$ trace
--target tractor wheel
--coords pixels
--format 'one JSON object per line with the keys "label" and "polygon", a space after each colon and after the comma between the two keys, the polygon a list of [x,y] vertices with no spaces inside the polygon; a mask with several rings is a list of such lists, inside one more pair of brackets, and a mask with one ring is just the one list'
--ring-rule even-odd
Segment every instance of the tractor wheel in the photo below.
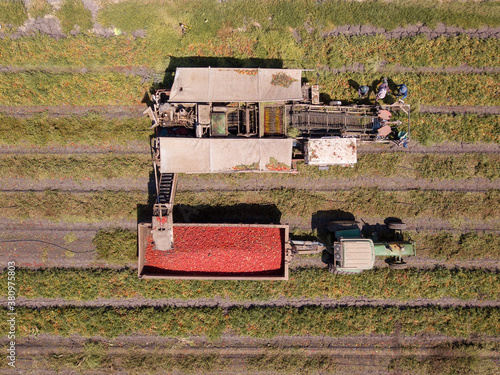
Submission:
{"label": "tractor wheel", "polygon": [[390,269],[399,270],[407,269],[408,267],[407,263],[403,261],[400,262],[390,263],[389,262],[389,267]]}
{"label": "tractor wheel", "polygon": [[353,226],[358,226],[359,222],[357,221],[349,221],[345,220],[347,221],[330,221],[328,224],[327,228],[329,232],[335,232],[335,228]]}
{"label": "tractor wheel", "polygon": [[400,222],[391,222],[393,223],[388,223],[388,228],[392,230],[405,230],[406,228],[406,223]]}
{"label": "tractor wheel", "polygon": [[328,266],[328,271],[333,274],[337,273],[336,272],[336,267],[334,263],[329,263]]}

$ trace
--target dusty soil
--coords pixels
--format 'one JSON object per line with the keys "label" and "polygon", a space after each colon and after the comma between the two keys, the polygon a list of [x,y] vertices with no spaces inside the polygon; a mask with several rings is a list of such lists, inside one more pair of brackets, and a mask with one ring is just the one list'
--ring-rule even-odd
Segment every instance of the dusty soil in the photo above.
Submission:
{"label": "dusty soil", "polygon": [[[422,359],[437,357],[452,359],[455,354],[451,351],[439,350],[438,346],[481,343],[485,341],[497,343],[499,338],[478,337],[467,340],[458,340],[436,335],[428,335],[408,337],[396,333],[391,335],[352,336],[335,338],[320,336],[288,336],[263,339],[243,337],[226,334],[217,340],[194,336],[187,338],[168,338],[156,336],[123,336],[111,340],[95,337],[91,341],[102,343],[106,349],[106,353],[113,358],[122,357],[139,352],[146,355],[209,355],[215,353],[230,361],[229,371],[213,369],[204,374],[230,374],[241,373],[244,359],[275,352],[299,355],[329,355],[337,366],[335,374],[379,374],[398,373],[387,370],[391,360],[404,356],[414,355]],[[35,369],[38,374],[55,374],[39,356],[58,356],[71,353],[81,353],[88,339],[80,336],[65,337],[45,335],[39,335],[19,340],[16,347],[19,354],[19,370],[10,373],[25,373],[26,370]],[[499,355],[495,352],[490,351],[479,354],[481,359],[499,363]],[[95,374],[109,373],[111,368],[91,372]],[[113,371],[119,372],[121,368],[114,368]],[[270,374],[270,372],[257,372],[261,374]],[[58,373],[75,373],[67,371]],[[0,346],[5,343],[0,340]]]}
{"label": "dusty soil", "polygon": [[[305,189],[309,186],[315,186],[311,191],[322,192],[340,190],[346,190],[363,187],[376,187],[383,191],[427,190],[475,192],[487,191],[493,189],[500,189],[500,180],[490,180],[482,178],[476,178],[468,180],[440,180],[412,179],[403,177],[399,178],[390,178],[374,176],[360,177],[345,179],[321,178],[306,178],[299,175],[289,178],[269,176],[265,180],[256,175],[250,177],[238,183],[223,181],[216,177],[199,179],[188,177],[179,179],[178,191],[188,191],[192,192],[209,191],[234,192],[243,191],[258,191],[283,188],[292,189]],[[16,192],[43,191],[53,189],[77,194],[104,190],[121,191],[142,191],[154,194],[154,190],[148,190],[149,178],[138,179],[120,178],[100,180],[45,179],[40,181],[27,178],[6,178],[0,181],[0,192]]]}
{"label": "dusty soil", "polygon": [[[361,297],[347,297],[337,300],[316,298],[312,299],[303,298],[293,299],[281,298],[269,301],[248,301],[236,302],[218,297],[210,299],[194,299],[190,300],[174,299],[148,299],[144,298],[114,299],[97,299],[88,301],[68,300],[56,298],[40,298],[28,299],[24,297],[17,297],[15,306],[24,306],[32,308],[47,307],[79,306],[84,307],[104,307],[108,306],[118,308],[157,307],[174,307],[178,308],[189,307],[216,307],[226,310],[238,307],[284,307],[288,306],[298,308],[314,306],[318,306],[327,308],[344,307],[424,307],[432,305],[437,305],[443,308],[470,307],[500,307],[500,300],[494,301],[472,300],[465,301],[451,298],[433,299],[422,299],[402,301],[383,299],[373,299]],[[1,298],[0,303],[6,305],[7,299]]]}

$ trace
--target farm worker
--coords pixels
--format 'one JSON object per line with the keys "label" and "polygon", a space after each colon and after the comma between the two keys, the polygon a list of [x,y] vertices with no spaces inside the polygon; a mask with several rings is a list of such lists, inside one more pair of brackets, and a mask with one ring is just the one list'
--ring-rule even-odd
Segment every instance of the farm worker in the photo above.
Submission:
{"label": "farm worker", "polygon": [[404,84],[402,84],[397,86],[398,94],[397,92],[396,96],[402,96],[401,99],[402,100],[406,98],[408,94],[408,90],[406,85]]}
{"label": "farm worker", "polygon": [[361,99],[367,96],[369,92],[369,87],[365,85],[361,85],[363,86],[360,86],[358,92],[360,100]]}
{"label": "farm worker", "polygon": [[385,98],[386,95],[389,90],[389,88],[387,78],[384,77],[383,79],[383,83],[379,86],[375,101],[376,100],[377,102],[380,98],[381,99]]}

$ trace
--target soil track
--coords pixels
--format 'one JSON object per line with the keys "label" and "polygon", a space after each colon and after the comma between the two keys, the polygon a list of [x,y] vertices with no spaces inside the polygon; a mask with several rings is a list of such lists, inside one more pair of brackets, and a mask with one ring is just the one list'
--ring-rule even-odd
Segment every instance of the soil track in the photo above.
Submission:
{"label": "soil track", "polygon": [[[282,298],[269,301],[249,301],[235,302],[218,297],[210,299],[201,298],[188,300],[176,299],[148,299],[144,298],[112,299],[100,299],[86,301],[44,298],[38,298],[28,299],[24,297],[17,297],[15,306],[25,306],[31,308],[78,307],[104,307],[125,308],[154,307],[158,308],[167,307],[183,308],[190,307],[203,308],[201,307],[220,308],[227,310],[240,307],[246,308],[255,307],[289,307],[300,308],[317,306],[326,308],[347,307],[425,307],[438,306],[442,308],[500,307],[500,301],[470,300],[465,301],[451,298],[409,300],[405,301],[381,299],[372,299],[360,297],[344,297],[339,300],[333,299],[309,299],[305,298],[295,299]],[[3,297],[0,301],[0,306],[7,306],[7,300]]]}
{"label": "soil track", "polygon": [[[483,192],[493,189],[500,189],[500,179],[492,181],[482,178],[476,178],[468,180],[430,180],[424,179],[376,177],[370,176],[347,179],[321,178],[307,178],[298,176],[285,179],[278,177],[273,177],[262,179],[256,177],[243,180],[238,182],[228,182],[215,178],[206,179],[180,178],[177,190],[179,192],[198,192],[209,191],[230,192],[263,191],[273,189],[305,189],[309,186],[315,186],[310,190],[316,192],[325,192],[339,190],[346,190],[364,187],[378,188],[383,191],[428,190],[463,192]],[[83,180],[77,181],[70,179],[55,180],[49,179],[40,181],[24,178],[7,178],[0,181],[0,192],[39,192],[47,190],[55,190],[77,194],[82,194],[105,190],[118,191],[140,191],[154,194],[154,190],[148,190],[149,178],[137,179],[121,178],[102,180]]]}
{"label": "soil track", "polygon": [[[389,370],[392,361],[414,355],[421,360],[454,361],[461,353],[456,353],[450,348],[480,344],[485,342],[498,343],[499,339],[494,337],[476,337],[466,340],[437,335],[404,336],[397,332],[389,335],[361,335],[335,338],[323,336],[279,336],[271,338],[252,338],[225,334],[217,340],[210,340],[204,337],[194,336],[183,338],[172,338],[156,336],[129,335],[113,339],[105,339],[98,337],[88,338],[76,335],[65,337],[48,335],[30,336],[17,341],[19,371],[9,372],[22,374],[27,370],[37,369],[37,374],[54,374],[51,362],[43,362],[43,358],[51,357],[55,358],[70,354],[83,354],[85,345],[90,342],[102,344],[109,359],[116,358],[113,368],[103,368],[102,372],[97,369],[91,373],[102,374],[113,371],[121,373],[120,359],[126,359],[133,355],[166,357],[175,356],[182,358],[187,355],[202,356],[217,355],[230,363],[225,369],[205,369],[204,374],[216,374],[220,375],[250,372],[244,366],[244,361],[264,355],[274,355],[278,356],[288,355],[294,358],[301,356],[310,357],[325,355],[332,359],[336,367],[334,373],[342,375],[346,374],[375,375],[401,372]],[[499,353],[489,349],[489,351],[478,351],[476,355],[482,360],[489,361],[498,367]],[[255,374],[276,374],[272,371],[256,371]],[[0,340],[0,345],[7,345],[7,340]],[[73,371],[59,373],[75,373]]]}

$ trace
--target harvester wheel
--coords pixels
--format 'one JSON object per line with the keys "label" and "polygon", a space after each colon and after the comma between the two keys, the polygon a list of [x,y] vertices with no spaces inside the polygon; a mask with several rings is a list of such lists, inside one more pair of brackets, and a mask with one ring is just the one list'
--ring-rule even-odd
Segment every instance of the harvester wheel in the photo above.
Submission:
{"label": "harvester wheel", "polygon": [[336,265],[333,263],[329,263],[328,266],[328,271],[333,274],[337,273],[336,272]]}
{"label": "harvester wheel", "polygon": [[388,223],[388,228],[392,230],[405,230],[406,228],[406,223],[400,222],[391,222],[393,223]]}
{"label": "harvester wheel", "polygon": [[407,269],[408,267],[407,263],[403,261],[400,262],[390,263],[389,262],[389,267],[390,269],[399,270]]}

